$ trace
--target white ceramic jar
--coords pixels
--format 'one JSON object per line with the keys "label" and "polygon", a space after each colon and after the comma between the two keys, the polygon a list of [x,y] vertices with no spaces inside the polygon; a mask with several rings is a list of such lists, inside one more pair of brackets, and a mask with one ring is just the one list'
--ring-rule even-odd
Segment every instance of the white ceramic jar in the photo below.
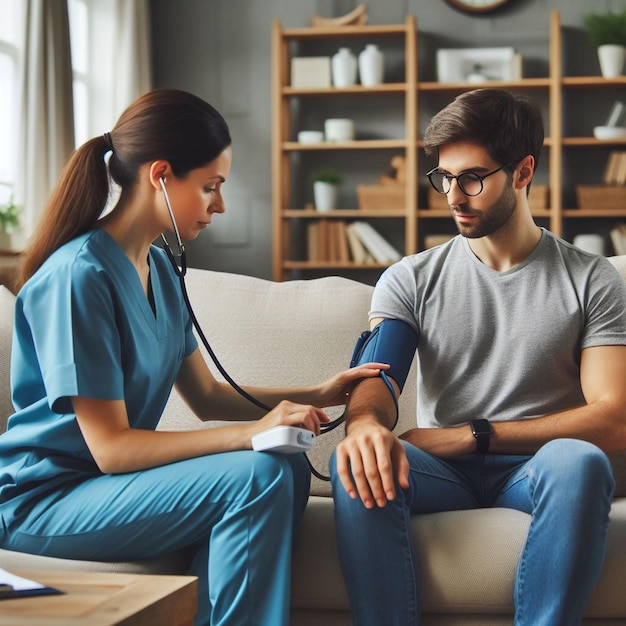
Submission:
{"label": "white ceramic jar", "polygon": [[348,47],[341,47],[337,53],[332,58],[332,64],[331,62],[333,83],[337,87],[348,87],[356,84],[357,74],[357,59]]}
{"label": "white ceramic jar", "polygon": [[324,125],[326,142],[334,142],[353,141],[355,134],[355,127],[353,119],[335,118],[326,119]]}
{"label": "white ceramic jar", "polygon": [[367,44],[365,48],[359,55],[358,61],[360,82],[364,86],[374,86],[382,83],[384,76],[384,55],[376,44]]}

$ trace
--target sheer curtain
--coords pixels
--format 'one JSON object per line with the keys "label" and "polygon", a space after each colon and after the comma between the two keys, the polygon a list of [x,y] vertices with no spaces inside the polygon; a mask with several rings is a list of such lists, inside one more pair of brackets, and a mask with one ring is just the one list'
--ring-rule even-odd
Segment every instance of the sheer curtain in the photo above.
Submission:
{"label": "sheer curtain", "polygon": [[21,81],[19,147],[16,201],[22,208],[20,219],[21,226],[17,235],[23,245],[36,223],[48,196],[64,164],[74,147],[72,91],[72,82],[68,14],[66,3],[43,0],[26,0],[23,5],[25,30],[24,34],[25,42]]}
{"label": "sheer curtain", "polygon": [[91,109],[89,117],[89,137],[109,131],[123,110],[140,95],[151,89],[151,55],[149,9],[149,0],[84,0],[89,7],[90,53],[89,69],[91,90]]}
{"label": "sheer curtain", "polygon": [[[13,247],[23,248],[37,223],[47,199],[75,145],[70,35],[67,2],[55,0],[24,0],[24,58],[21,81],[18,175],[15,201],[22,206],[19,234],[14,238]],[[135,98],[151,88],[151,55],[148,0],[81,0],[88,13],[88,62],[87,132],[89,137],[108,131],[124,108]]]}

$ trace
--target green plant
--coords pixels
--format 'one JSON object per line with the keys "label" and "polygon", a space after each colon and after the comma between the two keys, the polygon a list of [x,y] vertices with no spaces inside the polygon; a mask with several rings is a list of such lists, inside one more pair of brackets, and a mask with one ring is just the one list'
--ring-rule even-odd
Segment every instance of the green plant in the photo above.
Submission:
{"label": "green plant", "polygon": [[601,14],[593,13],[589,13],[583,16],[583,22],[589,34],[592,44],[596,47],[607,44],[614,44],[626,46],[626,10],[619,13],[610,12]]}
{"label": "green plant", "polygon": [[10,234],[19,224],[18,208],[14,203],[12,197],[5,203],[0,205],[0,230],[4,231],[5,233]]}
{"label": "green plant", "polygon": [[325,182],[331,184],[341,184],[343,181],[343,176],[337,171],[333,169],[325,169],[317,172],[313,174],[313,182]]}

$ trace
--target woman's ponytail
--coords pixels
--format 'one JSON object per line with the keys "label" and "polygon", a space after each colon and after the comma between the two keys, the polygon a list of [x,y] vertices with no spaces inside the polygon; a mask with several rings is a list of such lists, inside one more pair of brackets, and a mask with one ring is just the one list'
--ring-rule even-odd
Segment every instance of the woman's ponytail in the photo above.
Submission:
{"label": "woman's ponytail", "polygon": [[52,253],[67,242],[93,228],[105,207],[109,192],[109,185],[104,156],[110,149],[104,137],[100,136],[92,139],[84,144],[74,153],[65,167],[58,182],[49,199],[44,212],[23,258],[16,285],[17,290],[32,276]]}

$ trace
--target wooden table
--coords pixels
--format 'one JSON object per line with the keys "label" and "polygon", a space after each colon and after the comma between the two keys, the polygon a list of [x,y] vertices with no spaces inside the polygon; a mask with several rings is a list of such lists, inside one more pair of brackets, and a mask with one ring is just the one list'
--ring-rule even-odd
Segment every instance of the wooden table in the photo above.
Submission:
{"label": "wooden table", "polygon": [[66,594],[29,597],[0,601],[0,626],[193,626],[193,618],[197,610],[197,578],[189,576],[170,576],[88,572],[11,570],[15,574],[64,591]]}

